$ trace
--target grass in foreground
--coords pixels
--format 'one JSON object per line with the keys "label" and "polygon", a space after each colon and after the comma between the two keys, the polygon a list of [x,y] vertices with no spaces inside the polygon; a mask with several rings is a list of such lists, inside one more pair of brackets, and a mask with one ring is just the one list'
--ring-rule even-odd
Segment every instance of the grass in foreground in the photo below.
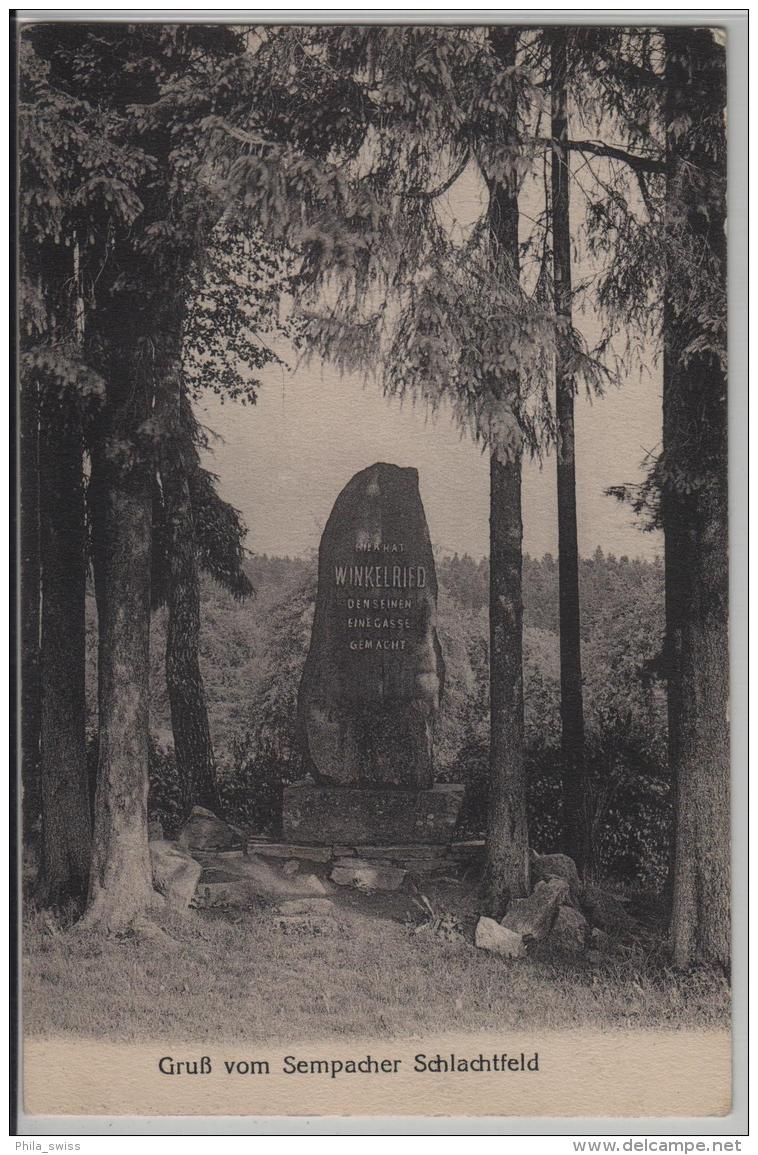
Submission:
{"label": "grass in foreground", "polygon": [[630,1029],[725,1028],[729,1023],[729,989],[724,977],[708,972],[680,974],[665,966],[653,945],[617,944],[617,949],[595,961],[539,957],[511,962],[477,949],[468,941],[450,941],[403,923],[380,896],[345,895],[335,923],[282,925],[270,909],[238,911],[192,911],[163,923],[166,934],[106,938],[63,930],[48,915],[30,915],[24,930],[24,1030],[28,1034],[89,1036],[122,1040],[156,1039],[277,1041],[365,1035],[389,1037],[435,1031],[491,1031],[541,1029]]}

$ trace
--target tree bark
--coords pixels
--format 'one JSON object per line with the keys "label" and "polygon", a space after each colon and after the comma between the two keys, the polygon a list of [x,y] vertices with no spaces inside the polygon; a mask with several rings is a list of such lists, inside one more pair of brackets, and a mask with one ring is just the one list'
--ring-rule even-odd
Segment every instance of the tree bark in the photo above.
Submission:
{"label": "tree bark", "polygon": [[[99,747],[91,876],[85,925],[111,930],[123,927],[152,908],[158,898],[153,891],[147,829],[149,703],[149,665],[152,468],[151,453],[138,439],[139,416],[124,403],[118,409],[111,404],[99,444],[94,449],[98,511],[94,527],[99,536],[93,553],[97,574],[99,629]],[[133,391],[144,400],[145,386]]]}
{"label": "tree bark", "polygon": [[39,467],[38,388],[35,381],[26,379],[21,382],[19,401],[19,467],[20,513],[19,538],[20,570],[21,716],[21,775],[23,822],[24,831],[28,835],[41,813],[39,773],[40,709],[40,556],[39,525]]}
{"label": "tree bark", "polygon": [[[728,546],[726,373],[717,351],[692,349],[693,339],[702,334],[702,319],[684,309],[667,310],[661,510],[666,541],[668,636],[671,749],[678,804],[671,942],[675,964],[684,967],[700,962],[728,967],[730,958],[730,850],[728,702]],[[687,268],[700,257],[709,262],[707,275],[726,284],[725,200],[726,150],[724,127],[725,55],[709,29],[674,28],[666,30],[667,210],[667,300],[680,301]]]}
{"label": "tree bark", "polygon": [[[672,487],[663,485],[660,498],[661,520],[664,532],[664,587],[665,633],[663,650],[667,713],[667,750],[669,769],[669,801],[673,818],[667,876],[664,889],[664,897],[670,918],[673,911],[673,898],[675,885],[678,808],[678,787],[677,780],[681,749],[682,705],[682,638],[688,610],[687,599],[690,563],[688,557],[689,536],[686,530],[686,522]],[[662,448],[675,446],[677,435],[677,406],[673,404],[674,391],[670,388],[675,370],[671,361],[674,318],[670,303],[665,299],[663,311],[664,344],[663,363]]]}
{"label": "tree bark", "polygon": [[564,28],[553,28],[549,33],[551,56],[551,135],[553,139],[551,170],[554,294],[557,329],[555,376],[557,440],[557,497],[559,564],[560,679],[561,687],[562,840],[564,852],[573,858],[581,874],[591,860],[589,798],[585,761],[579,594],[579,565],[576,496],[574,415],[575,382],[571,368],[572,291],[567,106],[567,34]]}
{"label": "tree bark", "polygon": [[[490,796],[481,905],[484,912],[495,918],[502,917],[510,902],[528,892],[528,842],[524,756],[524,732],[522,646],[523,615],[522,586],[521,447],[506,457],[500,447],[492,447],[490,465]],[[490,187],[489,224],[494,260],[499,264],[501,274],[519,282],[518,228],[518,194],[515,182],[509,184],[493,183]],[[491,44],[503,68],[515,67],[517,32],[502,26],[490,30]],[[514,399],[518,400],[518,381],[513,381]],[[512,111],[514,142],[516,110]]]}
{"label": "tree bark", "polygon": [[167,529],[167,581],[168,619],[166,643],[166,673],[176,760],[181,786],[184,812],[187,817],[195,804],[216,812],[218,808],[214,758],[204,686],[199,660],[200,620],[200,592],[196,535],[187,471],[192,467],[195,451],[180,423],[181,385],[180,371],[175,366],[160,384],[159,406],[166,425],[161,460],[161,480]]}
{"label": "tree bark", "polygon": [[490,509],[490,793],[484,876],[482,886],[482,909],[492,917],[501,918],[511,901],[528,892],[528,841],[524,755],[522,647],[523,616],[522,584],[521,453],[513,461],[501,462],[493,452],[490,461],[491,504]]}
{"label": "tree bark", "polygon": [[40,472],[40,527],[42,598],[41,621],[41,723],[40,752],[42,833],[42,858],[36,896],[43,906],[58,906],[70,899],[80,903],[86,898],[90,865],[91,831],[87,781],[85,726],[85,605],[86,555],[82,433],[75,402],[49,397],[42,405],[39,452]]}

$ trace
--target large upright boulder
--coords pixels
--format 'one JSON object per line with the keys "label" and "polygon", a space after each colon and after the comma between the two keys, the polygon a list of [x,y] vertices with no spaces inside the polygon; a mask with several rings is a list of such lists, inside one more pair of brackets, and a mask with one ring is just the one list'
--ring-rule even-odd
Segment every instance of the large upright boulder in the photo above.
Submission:
{"label": "large upright boulder", "polygon": [[186,909],[192,900],[203,868],[185,851],[172,842],[162,839],[156,839],[149,842],[153,884],[156,890],[163,894],[169,907],[181,911]]}
{"label": "large upright boulder", "polygon": [[522,935],[501,925],[497,921],[483,915],[478,921],[475,931],[475,945],[479,948],[503,955],[508,958],[522,958],[526,953],[526,949]]}
{"label": "large upright boulder", "polygon": [[195,806],[179,835],[178,842],[181,847],[191,851],[208,852],[243,848],[245,841],[245,836],[242,831],[220,819],[208,809],[200,806]]}
{"label": "large upright boulder", "polygon": [[568,883],[572,901],[577,902],[581,893],[581,883],[577,869],[573,859],[564,854],[558,853],[539,855],[534,849],[530,849],[530,871],[531,881],[533,886],[542,881],[547,882],[554,878],[562,878]]}
{"label": "large upright boulder", "polygon": [[568,882],[560,878],[553,878],[548,882],[543,881],[538,883],[531,895],[515,901],[509,908],[505,916],[501,921],[502,926],[521,935],[525,938],[534,941],[540,941],[548,935],[556,918],[558,908],[569,901],[570,893]]}
{"label": "large upright boulder", "polygon": [[356,474],[338,496],[322,536],[319,554],[318,592],[309,653],[299,690],[298,719],[301,742],[308,766],[319,782],[331,785],[428,789],[433,784],[433,732],[443,686],[444,667],[436,629],[437,582],[431,543],[415,470],[379,462]]}

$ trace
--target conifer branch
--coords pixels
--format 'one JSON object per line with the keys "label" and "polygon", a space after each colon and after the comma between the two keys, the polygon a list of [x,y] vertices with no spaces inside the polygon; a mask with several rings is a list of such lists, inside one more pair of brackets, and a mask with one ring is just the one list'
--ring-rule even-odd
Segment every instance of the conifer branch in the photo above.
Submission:
{"label": "conifer branch", "polygon": [[417,199],[431,200],[436,199],[452,187],[464,172],[468,164],[470,157],[470,149],[467,148],[459,164],[445,181],[434,189],[426,191],[426,190],[415,189],[407,190],[404,195],[410,197]]}
{"label": "conifer branch", "polygon": [[[564,146],[569,150],[622,161],[628,165],[634,172],[661,174],[665,173],[665,163],[663,159],[639,155],[620,148],[597,141],[585,140],[568,140]],[[557,147],[559,143],[550,138],[537,142],[546,146]]]}
{"label": "conifer branch", "polygon": [[663,174],[665,170],[665,161],[651,157],[641,156],[613,146],[594,141],[575,141],[571,140],[566,143],[568,150],[588,153],[598,156],[619,160],[625,163],[636,172],[658,173]]}

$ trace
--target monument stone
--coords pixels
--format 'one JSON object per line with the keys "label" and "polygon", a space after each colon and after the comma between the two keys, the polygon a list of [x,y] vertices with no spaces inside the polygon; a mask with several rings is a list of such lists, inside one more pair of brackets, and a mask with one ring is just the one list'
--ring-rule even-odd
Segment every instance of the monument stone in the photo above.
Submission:
{"label": "monument stone", "polygon": [[436,628],[437,582],[432,548],[415,469],[378,462],[355,475],[338,496],[324,531],[319,552],[318,588],[310,647],[298,694],[298,726],[305,764],[317,784],[286,788],[284,800],[284,836],[303,842],[330,841],[374,843],[388,841],[439,843],[449,839],[461,804],[463,787],[434,784],[434,729],[444,686],[444,663]]}

